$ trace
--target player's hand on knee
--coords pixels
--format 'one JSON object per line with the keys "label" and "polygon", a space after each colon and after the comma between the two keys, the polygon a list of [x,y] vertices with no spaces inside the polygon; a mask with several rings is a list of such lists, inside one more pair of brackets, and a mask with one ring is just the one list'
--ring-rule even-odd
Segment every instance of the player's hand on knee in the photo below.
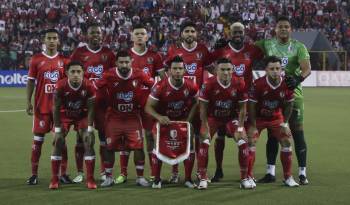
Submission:
{"label": "player's hand on knee", "polygon": [[28,115],[33,115],[33,105],[30,103],[28,103],[27,106],[26,111]]}
{"label": "player's hand on knee", "polygon": [[160,124],[162,125],[166,125],[170,124],[170,119],[166,116],[159,116],[161,117],[157,117],[159,118],[157,119]]}
{"label": "player's hand on knee", "polygon": [[287,136],[291,136],[291,131],[288,125],[286,126],[281,124],[280,129],[282,130],[280,131],[282,135]]}

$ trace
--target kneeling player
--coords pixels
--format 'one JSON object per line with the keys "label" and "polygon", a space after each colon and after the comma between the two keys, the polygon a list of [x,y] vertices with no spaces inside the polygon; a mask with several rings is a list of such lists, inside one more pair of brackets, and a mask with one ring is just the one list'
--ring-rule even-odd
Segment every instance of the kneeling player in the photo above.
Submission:
{"label": "kneeling player", "polygon": [[[168,125],[172,121],[184,121],[191,122],[196,111],[197,105],[196,98],[198,91],[197,86],[190,80],[183,77],[185,70],[183,59],[177,55],[172,60],[169,71],[169,78],[166,78],[159,82],[154,86],[146,104],[145,111],[156,119],[162,125]],[[185,185],[189,188],[194,188],[195,186],[191,178],[195,155],[192,149],[189,156],[184,162],[185,168]],[[161,171],[162,162],[153,152],[152,159],[152,171],[155,175],[155,179],[151,188],[161,188],[160,169]],[[191,143],[192,145],[192,138]]]}
{"label": "kneeling player", "polygon": [[[199,95],[200,115],[202,121],[201,130],[201,142],[198,157],[198,165],[200,182],[198,188],[199,189],[207,189],[208,183],[207,171],[208,161],[208,150],[212,136],[220,130],[224,131],[229,137],[233,137],[238,146],[239,152],[239,161],[241,173],[241,181],[240,188],[249,189],[253,188],[253,185],[248,178],[247,174],[248,154],[248,146],[245,132],[243,124],[246,111],[247,94],[244,82],[242,79],[232,76],[233,66],[230,60],[224,58],[217,61],[217,75],[209,79],[202,87]],[[240,110],[237,117],[236,110]]]}
{"label": "kneeling player", "polygon": [[258,137],[263,129],[268,129],[272,132],[272,136],[276,136],[282,147],[280,155],[284,174],[284,182],[286,186],[292,187],[299,186],[294,180],[291,173],[292,159],[291,136],[291,132],[288,125],[288,121],[291,116],[294,98],[293,91],[290,91],[281,75],[282,70],[280,59],[274,56],[271,56],[264,59],[266,75],[256,80],[249,94],[249,101],[248,108],[249,122],[250,124],[248,134],[250,150],[249,155],[248,175],[253,179],[253,169],[255,158],[255,145]]}
{"label": "kneeling player", "polygon": [[65,73],[66,71],[67,78],[63,79],[58,82],[54,99],[54,116],[55,132],[54,147],[51,158],[52,174],[51,182],[49,188],[52,189],[57,189],[59,185],[58,177],[60,164],[62,159],[62,152],[65,142],[65,138],[69,131],[70,126],[74,125],[74,129],[83,137],[85,151],[84,155],[87,174],[87,187],[90,189],[96,189],[96,184],[94,180],[95,153],[93,148],[94,144],[93,124],[94,112],[95,90],[93,86],[88,80],[83,78],[84,72],[83,67],[79,62],[73,61],[67,65]]}
{"label": "kneeling player", "polygon": [[[140,119],[141,93],[141,87],[144,86],[150,88],[154,85],[154,80],[141,71],[131,68],[131,58],[129,53],[122,51],[117,54],[117,68],[112,68],[103,75],[102,79],[96,83],[97,87],[106,89],[106,96],[108,107],[106,114],[105,123],[107,149],[107,153],[105,163],[106,180],[100,185],[103,187],[113,186],[114,181],[112,177],[112,172],[115,160],[114,151],[130,150],[134,151],[134,159],[136,163],[136,166],[144,166],[143,140],[142,127]],[[137,173],[136,183],[139,185],[144,186],[148,185],[148,181],[144,178],[143,173]]]}

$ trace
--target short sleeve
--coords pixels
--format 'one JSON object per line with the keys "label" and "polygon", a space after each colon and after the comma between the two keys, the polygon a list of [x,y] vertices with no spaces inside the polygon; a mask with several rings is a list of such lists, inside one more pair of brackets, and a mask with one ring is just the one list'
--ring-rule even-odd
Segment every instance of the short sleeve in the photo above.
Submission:
{"label": "short sleeve", "polygon": [[199,93],[199,100],[206,102],[210,101],[209,100],[209,90],[210,88],[209,83],[204,83],[204,85],[203,83]]}
{"label": "short sleeve", "polygon": [[154,86],[153,87],[151,90],[151,92],[149,96],[149,97],[155,100],[159,101],[161,93],[161,82],[159,82]]}
{"label": "short sleeve", "polygon": [[37,77],[37,72],[38,72],[37,68],[37,64],[35,60],[35,57],[33,57],[30,59],[29,68],[28,75],[28,79],[30,79],[35,80]]}

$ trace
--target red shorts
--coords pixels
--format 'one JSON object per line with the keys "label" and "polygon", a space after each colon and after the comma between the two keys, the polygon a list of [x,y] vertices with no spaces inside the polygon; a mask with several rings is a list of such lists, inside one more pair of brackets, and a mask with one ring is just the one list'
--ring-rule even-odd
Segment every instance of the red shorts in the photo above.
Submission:
{"label": "red shorts", "polygon": [[141,113],[142,122],[142,126],[145,130],[152,131],[154,124],[155,126],[156,121],[152,116],[148,114],[143,111]]}
{"label": "red shorts", "polygon": [[81,129],[87,129],[88,125],[88,119],[87,117],[80,119],[75,119],[63,117],[61,117],[62,128],[64,132],[68,133],[70,129],[71,126],[74,126],[74,131],[77,131]]}
{"label": "red shorts", "polygon": [[33,125],[32,132],[36,134],[44,134],[48,133],[52,130],[53,126],[53,118],[52,114],[46,114],[34,113],[33,120]]}
{"label": "red shorts", "polygon": [[210,138],[214,138],[213,137],[217,132],[224,135],[226,134],[229,137],[233,137],[235,132],[236,132],[238,125],[238,120],[222,121],[221,119],[209,118],[208,119],[209,132]]}
{"label": "red shorts", "polygon": [[128,150],[132,150],[143,149],[143,137],[142,130],[141,121],[139,116],[135,116],[134,118],[126,117],[128,118],[121,118],[112,113],[108,113],[106,116],[106,122],[105,127],[106,135],[107,149],[117,151]]}
{"label": "red shorts", "polygon": [[256,123],[256,124],[258,131],[258,135],[255,135],[254,138],[258,138],[260,135],[261,131],[265,129],[269,129],[271,132],[272,136],[280,140],[287,137],[288,138],[292,137],[291,136],[291,134],[287,135],[282,133],[281,130],[280,124],[283,123],[283,120],[265,121],[261,120],[257,120]]}

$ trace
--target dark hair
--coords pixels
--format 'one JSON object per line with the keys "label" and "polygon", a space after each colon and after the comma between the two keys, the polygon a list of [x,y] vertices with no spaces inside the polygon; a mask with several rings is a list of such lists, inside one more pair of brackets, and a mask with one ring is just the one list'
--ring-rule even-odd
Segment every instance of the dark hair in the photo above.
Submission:
{"label": "dark hair", "polygon": [[171,66],[172,63],[182,63],[183,61],[182,57],[181,57],[177,55],[178,56],[176,56],[173,58],[171,60],[169,64]]}
{"label": "dark hair", "polygon": [[132,31],[134,31],[136,29],[146,29],[147,30],[145,25],[140,23],[138,24],[136,24],[132,26]]}
{"label": "dark hair", "polygon": [[216,63],[219,64],[228,63],[232,64],[230,60],[226,58],[221,58],[217,60]]}
{"label": "dark hair", "polygon": [[281,64],[281,59],[275,56],[267,56],[269,57],[265,57],[263,60],[263,65],[265,69],[269,63],[273,63],[278,62]]}
{"label": "dark hair", "polygon": [[77,65],[81,66],[81,67],[84,71],[84,68],[81,62],[79,61],[72,61],[68,63],[65,68],[65,71],[69,71],[70,67],[73,66],[77,66]]}
{"label": "dark hair", "polygon": [[185,28],[188,27],[192,27],[196,29],[196,24],[191,21],[186,21],[182,23],[180,27],[180,33],[182,33]]}
{"label": "dark hair", "polygon": [[56,33],[59,37],[60,35],[58,30],[54,28],[49,28],[51,29],[47,29],[43,31],[42,32],[43,37],[44,36],[48,33]]}
{"label": "dark hair", "polygon": [[91,27],[100,27],[100,24],[97,22],[91,22],[93,23],[89,23],[86,28],[86,34],[88,32]]}
{"label": "dark hair", "polygon": [[279,16],[277,19],[276,23],[280,22],[281,21],[286,21],[290,23],[290,19],[286,16]]}
{"label": "dark hair", "polygon": [[131,58],[130,54],[128,54],[130,53],[124,50],[120,50],[122,51],[118,51],[116,56],[116,60],[118,60],[119,57],[130,57]]}

